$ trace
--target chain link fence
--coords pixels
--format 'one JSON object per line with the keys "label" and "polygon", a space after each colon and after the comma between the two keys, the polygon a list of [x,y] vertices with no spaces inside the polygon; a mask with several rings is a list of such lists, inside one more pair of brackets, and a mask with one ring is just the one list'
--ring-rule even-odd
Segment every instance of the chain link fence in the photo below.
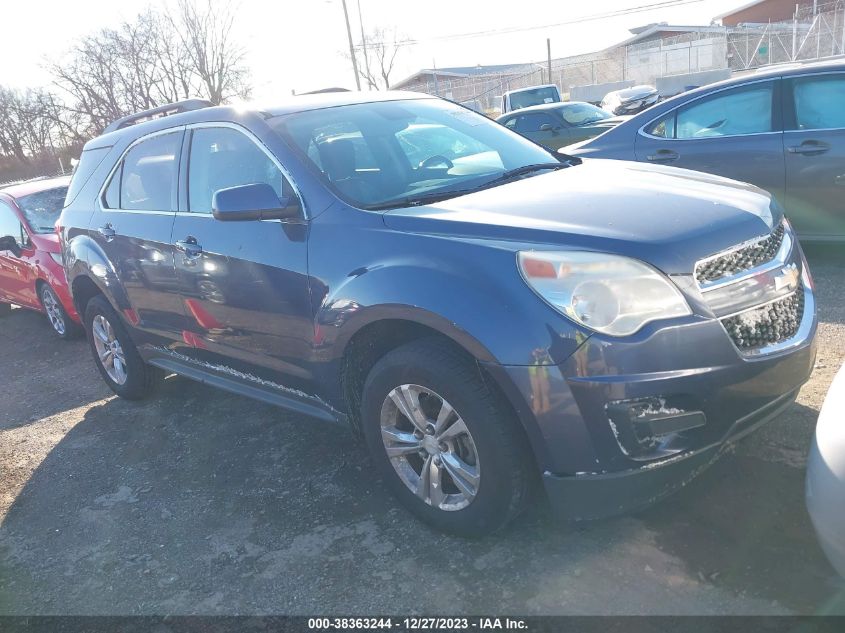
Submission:
{"label": "chain link fence", "polygon": [[546,83],[556,84],[564,95],[574,88],[618,83],[637,84],[656,84],[659,78],[691,76],[709,71],[738,72],[775,64],[822,59],[845,55],[845,0],[836,0],[818,5],[814,13],[813,6],[803,5],[792,21],[731,27],[699,27],[693,32],[639,42],[594,53],[552,60],[551,77],[547,76],[547,62],[540,62],[513,67],[505,73],[478,75],[438,81],[422,81],[404,88],[434,94],[467,104],[490,114],[495,113],[500,107],[501,95],[508,91]]}

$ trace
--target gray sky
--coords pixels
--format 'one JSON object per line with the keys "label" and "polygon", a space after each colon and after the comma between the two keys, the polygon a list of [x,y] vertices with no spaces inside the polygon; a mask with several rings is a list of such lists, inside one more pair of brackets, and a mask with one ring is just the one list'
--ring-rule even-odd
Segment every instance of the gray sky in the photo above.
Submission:
{"label": "gray sky", "polygon": [[[560,26],[543,26],[654,3],[661,0],[524,0],[501,2],[486,0],[428,0],[424,3],[401,0],[360,0],[365,28],[395,26],[400,33],[420,43],[401,49],[393,77],[395,81],[435,62],[438,67],[526,62],[545,59],[545,38],[551,38],[553,57],[589,52],[606,47],[629,37],[628,29],[649,23],[665,21],[671,24],[709,24],[714,16],[748,2],[744,0],[704,0],[680,6]],[[238,12],[237,35],[246,50],[257,99],[264,100],[328,86],[355,87],[350,62],[341,54],[348,49],[341,0],[234,0]],[[20,88],[48,84],[51,77],[41,68],[45,58],[59,58],[77,38],[99,28],[113,26],[134,16],[147,5],[167,6],[172,0],[7,0],[4,10],[4,32],[0,42],[0,83]],[[532,30],[469,38],[443,39],[458,34],[515,28],[540,27]],[[347,0],[356,41],[360,41],[356,0]]]}

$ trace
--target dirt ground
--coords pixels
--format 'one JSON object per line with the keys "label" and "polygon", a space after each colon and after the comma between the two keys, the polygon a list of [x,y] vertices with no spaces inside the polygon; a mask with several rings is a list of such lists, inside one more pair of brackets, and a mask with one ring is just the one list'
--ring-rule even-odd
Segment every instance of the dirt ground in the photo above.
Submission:
{"label": "dirt ground", "polygon": [[555,524],[542,502],[503,534],[475,542],[436,534],[399,509],[372,471],[365,450],[340,429],[172,376],[155,400],[136,404],[116,399],[99,378],[85,343],[54,340],[43,316],[16,309],[0,326],[0,614],[448,614],[726,614],[845,613],[845,582],[836,578],[815,541],[803,499],[805,457],[817,414],[833,375],[845,357],[845,256],[842,248],[811,251],[821,323],[816,371],[789,412],[744,442],[675,497],[636,515],[580,526]]}

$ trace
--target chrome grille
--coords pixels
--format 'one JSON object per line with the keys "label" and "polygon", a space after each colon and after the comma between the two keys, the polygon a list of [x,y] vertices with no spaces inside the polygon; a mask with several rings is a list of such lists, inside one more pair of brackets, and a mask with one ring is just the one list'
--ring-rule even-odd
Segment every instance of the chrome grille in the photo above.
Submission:
{"label": "chrome grille", "polygon": [[725,253],[703,260],[696,265],[695,272],[696,281],[701,285],[714,282],[718,280],[736,275],[771,261],[779,251],[785,234],[785,226],[782,222],[769,236],[763,237]]}
{"label": "chrome grille", "polygon": [[798,289],[790,295],[771,303],[744,311],[738,314],[721,319],[722,324],[738,349],[743,352],[750,352],[791,339],[797,334],[802,321],[805,305],[805,294],[803,285],[799,285]]}

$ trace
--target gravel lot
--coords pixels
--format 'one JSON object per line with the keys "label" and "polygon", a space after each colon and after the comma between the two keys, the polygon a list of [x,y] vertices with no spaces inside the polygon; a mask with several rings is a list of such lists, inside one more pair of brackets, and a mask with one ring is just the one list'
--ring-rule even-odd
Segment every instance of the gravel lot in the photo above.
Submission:
{"label": "gravel lot", "polygon": [[400,510],[372,474],[366,454],[343,430],[174,377],[168,379],[157,400],[131,404],[113,397],[97,374],[85,343],[54,340],[42,316],[16,309],[0,327],[0,614],[363,614],[367,613],[544,614],[722,614],[845,613],[845,581],[838,580],[817,546],[803,503],[804,461],[817,413],[835,371],[845,358],[845,256],[841,247],[810,252],[822,324],[816,371],[789,412],[743,443],[675,497],[636,515],[577,527],[554,523],[542,503],[504,533],[477,542],[436,534]]}

